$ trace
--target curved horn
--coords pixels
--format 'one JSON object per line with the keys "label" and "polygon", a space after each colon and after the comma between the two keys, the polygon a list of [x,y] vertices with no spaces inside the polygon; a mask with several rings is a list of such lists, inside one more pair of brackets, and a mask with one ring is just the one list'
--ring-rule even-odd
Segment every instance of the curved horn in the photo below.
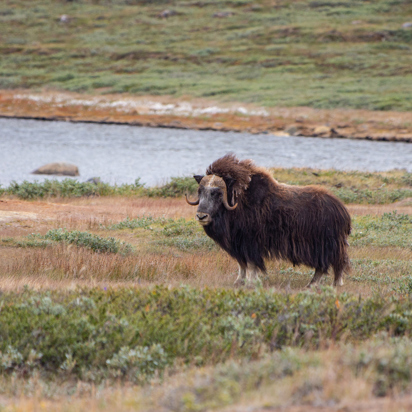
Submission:
{"label": "curved horn", "polygon": [[190,201],[189,200],[187,196],[187,194],[185,195],[186,201],[187,203],[192,206],[195,206],[199,204],[199,199],[196,199],[198,200],[192,202]]}
{"label": "curved horn", "polygon": [[231,211],[237,208],[238,204],[239,203],[236,203],[232,206],[229,205],[227,195],[227,190],[225,185],[223,192],[223,203],[226,209],[230,211]]}

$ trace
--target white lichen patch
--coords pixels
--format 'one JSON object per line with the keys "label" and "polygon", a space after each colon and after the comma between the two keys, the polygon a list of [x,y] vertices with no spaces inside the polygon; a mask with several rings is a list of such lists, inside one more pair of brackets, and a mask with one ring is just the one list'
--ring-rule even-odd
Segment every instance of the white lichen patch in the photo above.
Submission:
{"label": "white lichen patch", "polygon": [[29,100],[38,103],[46,103],[58,107],[78,106],[87,107],[92,107],[98,109],[113,109],[119,112],[128,113],[148,114],[159,115],[196,116],[220,114],[235,114],[255,116],[269,116],[269,112],[263,108],[250,109],[236,104],[226,107],[216,105],[210,106],[202,104],[194,104],[186,101],[170,103],[164,103],[146,99],[141,99],[130,97],[122,98],[118,98],[103,96],[97,96],[81,98],[66,94],[28,94],[16,94],[13,99],[20,100]]}

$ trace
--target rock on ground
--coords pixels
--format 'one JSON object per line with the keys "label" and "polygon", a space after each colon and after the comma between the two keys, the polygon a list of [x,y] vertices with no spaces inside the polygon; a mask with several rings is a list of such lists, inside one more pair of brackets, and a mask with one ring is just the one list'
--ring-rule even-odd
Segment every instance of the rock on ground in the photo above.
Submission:
{"label": "rock on ground", "polygon": [[32,174],[41,174],[52,175],[73,176],[79,176],[79,170],[77,166],[72,164],[61,162],[51,163],[42,166],[32,172]]}

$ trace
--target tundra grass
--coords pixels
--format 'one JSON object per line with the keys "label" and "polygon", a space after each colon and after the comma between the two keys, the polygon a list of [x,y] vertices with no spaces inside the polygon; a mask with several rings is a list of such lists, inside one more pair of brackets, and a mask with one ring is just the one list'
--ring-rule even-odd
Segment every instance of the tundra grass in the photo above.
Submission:
{"label": "tundra grass", "polygon": [[[371,173],[354,171],[321,170],[306,168],[275,168],[271,170],[274,177],[280,182],[295,185],[305,185],[312,184],[326,186],[345,203],[368,204],[384,204],[391,203],[412,197],[412,174],[404,170],[396,170],[385,172],[375,172]],[[169,182],[161,186],[153,187],[144,187],[137,178],[134,184],[125,184],[118,186],[112,186],[106,183],[95,184],[88,182],[79,182],[75,179],[53,180],[46,180],[42,182],[29,182],[25,181],[21,183],[14,182],[8,187],[0,189],[0,195],[7,195],[16,196],[22,199],[33,199],[59,197],[65,198],[103,196],[124,196],[177,197],[196,192],[198,185],[192,177],[172,177]]]}
{"label": "tundra grass", "polygon": [[39,89],[46,87],[79,92],[118,93],[207,97],[222,101],[241,101],[270,106],[309,106],[317,108],[357,108],[380,110],[412,110],[412,63],[411,56],[412,28],[406,24],[412,12],[411,3],[406,0],[382,0],[367,2],[355,0],[318,2],[281,0],[275,3],[269,0],[247,1],[141,1],[102,1],[5,0],[0,7],[1,40],[0,87]]}
{"label": "tundra grass", "polygon": [[[25,283],[65,285],[71,281],[89,286],[97,283],[105,287],[115,282],[125,286],[131,284],[154,285],[178,285],[182,283],[196,287],[232,287],[237,271],[236,262],[218,248],[194,220],[157,218],[145,216],[104,225],[94,225],[90,231],[53,229],[40,233],[34,233],[24,236],[6,237],[0,238],[1,274],[16,287]],[[346,274],[344,290],[361,293],[368,297],[378,292],[385,296],[408,296],[412,289],[412,237],[412,219],[409,215],[394,212],[376,216],[353,216],[353,231],[349,237],[351,266],[351,272]],[[262,276],[262,287],[273,287],[287,291],[298,291],[305,287],[313,275],[313,269],[302,266],[294,267],[286,262],[269,261],[267,274]],[[331,276],[325,276],[322,281],[323,286],[331,283]]]}
{"label": "tundra grass", "polygon": [[[385,213],[381,216],[355,216],[352,220],[352,231],[349,237],[350,246],[393,247],[405,248],[412,251],[412,216],[405,214],[400,214],[396,212],[390,213]],[[175,219],[155,218],[148,216],[134,219],[127,218],[123,221],[105,226],[100,226],[100,230],[116,231],[120,234],[124,230],[142,234],[146,241],[179,248],[180,242],[183,238],[189,244],[200,239],[205,239],[204,244],[208,238],[198,223],[193,220],[187,220],[183,218]],[[132,246],[113,237],[102,237],[89,232],[69,231],[62,229],[51,229],[43,236],[34,233],[27,236],[25,241],[20,241],[16,246],[37,246],[42,247],[51,243],[36,243],[36,240],[42,240],[58,242],[64,242],[91,249],[95,252],[124,253],[131,251]],[[2,243],[12,243],[13,238],[3,238]],[[211,239],[209,244],[213,245]]]}

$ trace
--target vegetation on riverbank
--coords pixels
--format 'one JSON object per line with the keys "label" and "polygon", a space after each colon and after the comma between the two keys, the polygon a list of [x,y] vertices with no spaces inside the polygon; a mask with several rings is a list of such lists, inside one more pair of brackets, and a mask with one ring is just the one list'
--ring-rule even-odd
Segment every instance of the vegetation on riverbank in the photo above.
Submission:
{"label": "vegetation on riverbank", "polygon": [[128,93],[134,94],[209,97],[223,101],[239,101],[271,106],[308,106],[316,108],[359,108],[379,110],[412,110],[411,69],[412,28],[406,22],[412,11],[410,1],[381,0],[372,2],[351,1],[276,1],[259,0],[252,3],[242,0],[189,2],[177,0],[167,2],[125,1],[86,1],[19,0],[3,2],[0,8],[0,23],[2,27],[0,75],[0,88],[26,88],[37,89],[47,87],[81,92]]}
{"label": "vegetation on riverbank", "polygon": [[[384,204],[391,203],[412,197],[412,174],[404,170],[398,170],[374,173],[353,171],[321,170],[305,168],[292,168],[286,169],[277,168],[271,169],[274,177],[282,183],[298,185],[318,184],[327,187],[345,203],[368,204]],[[179,197],[189,193],[194,193],[197,189],[197,182],[191,177],[174,177],[166,184],[156,187],[145,187],[139,183],[139,178],[132,184],[126,184],[113,186],[106,183],[79,182],[73,179],[55,180],[47,180],[33,183],[25,181],[21,183],[14,182],[7,188],[0,188],[0,195],[9,195],[16,196],[22,199],[34,199],[60,197],[64,198],[88,196],[112,196],[116,195],[162,197]]]}

